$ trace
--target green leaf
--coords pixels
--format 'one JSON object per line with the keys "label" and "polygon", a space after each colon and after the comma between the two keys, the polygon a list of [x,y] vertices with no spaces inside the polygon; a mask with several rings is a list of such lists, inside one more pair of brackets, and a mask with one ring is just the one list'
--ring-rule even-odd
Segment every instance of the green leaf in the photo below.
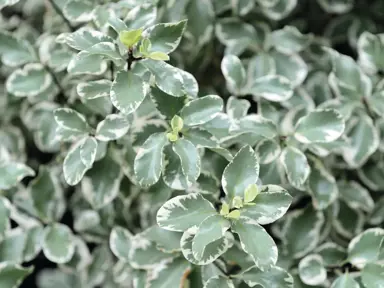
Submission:
{"label": "green leaf", "polygon": [[112,83],[110,80],[102,79],[103,80],[98,80],[94,81],[84,82],[77,85],[77,92],[80,97],[87,100],[100,98],[101,97],[109,97]]}
{"label": "green leaf", "polygon": [[183,78],[181,74],[178,69],[165,62],[148,59],[147,60],[139,62],[144,66],[154,75],[156,84],[159,89],[168,94],[175,97],[180,97],[185,95],[184,87],[183,82]]}
{"label": "green leaf", "polygon": [[171,123],[171,127],[173,131],[178,132],[182,130],[183,128],[184,122],[182,118],[177,115],[176,115],[172,118]]}
{"label": "green leaf", "polygon": [[290,55],[291,54],[298,53],[307,48],[310,43],[311,38],[300,33],[300,32],[296,27],[292,26],[285,26],[284,28],[273,32],[272,35],[272,43],[276,49],[280,52]]}
{"label": "green leaf", "polygon": [[147,29],[145,32],[148,33],[148,37],[151,42],[151,51],[162,52],[168,54],[172,52],[176,49],[180,42],[186,26],[187,20],[181,20],[183,21],[172,23],[163,23],[155,25]]}
{"label": "green leaf", "polygon": [[236,220],[240,219],[241,214],[240,210],[234,210],[230,212],[226,215],[226,218],[234,220]]}
{"label": "green leaf", "polygon": [[255,184],[258,178],[259,172],[259,166],[258,159],[253,149],[249,146],[244,146],[234,157],[232,161],[227,165],[223,173],[221,184],[229,200],[236,196],[243,196],[245,191],[251,184]]}
{"label": "green leaf", "polygon": [[276,266],[272,266],[270,270],[264,271],[260,269],[254,266],[245,271],[238,277],[243,280],[248,286],[253,287],[259,285],[264,288],[268,288],[272,287],[279,288],[293,288],[293,279],[291,275],[287,272],[281,268]]}
{"label": "green leaf", "polygon": [[144,143],[139,150],[136,156],[134,163],[134,169],[135,173],[138,183],[142,186],[150,186],[154,184],[159,180],[163,167],[163,151],[164,147],[168,144],[168,140],[165,133],[155,133],[150,136]]}
{"label": "green leaf", "polygon": [[272,162],[278,158],[281,154],[281,148],[279,143],[272,139],[263,139],[257,144],[255,148],[255,152],[257,152],[259,158],[260,164],[268,164]]}
{"label": "green leaf", "polygon": [[73,239],[73,235],[70,229],[66,226],[62,224],[55,223],[55,224],[48,226],[44,229],[43,244],[43,251],[45,256],[51,261],[55,263],[62,264],[70,261],[75,251],[75,247]]}
{"label": "green leaf", "polygon": [[146,238],[151,241],[155,243],[156,243],[156,248],[161,251],[167,253],[172,253],[181,251],[180,242],[180,241],[182,234],[183,233],[171,231],[161,228],[157,225],[155,225],[145,230],[144,234]]}
{"label": "green leaf", "polygon": [[308,178],[307,185],[308,183],[308,192],[311,193],[313,206],[317,209],[322,210],[326,208],[334,202],[337,198],[339,193],[337,185],[333,175],[329,173],[320,160],[311,158],[310,164],[311,168],[311,172]]}
{"label": "green leaf", "polygon": [[211,278],[205,283],[205,284],[203,288],[235,288],[234,284],[233,284],[232,280],[224,276],[215,276]]}
{"label": "green leaf", "polygon": [[179,156],[174,152],[171,145],[169,145],[164,148],[163,154],[164,152],[164,157],[163,180],[167,186],[173,189],[178,190],[185,190],[189,188],[186,177],[182,169],[181,161]]}
{"label": "green leaf", "polygon": [[127,31],[121,31],[119,34],[119,38],[121,42],[122,43],[127,47],[131,47],[139,42],[142,36],[143,29],[140,28],[140,29],[131,30]]}
{"label": "green leaf", "polygon": [[291,184],[295,187],[301,187],[305,182],[307,180],[311,170],[306,157],[304,153],[303,153],[298,149],[292,146],[287,146],[282,152],[280,158],[282,164],[287,174],[288,179]]}
{"label": "green leaf", "polygon": [[272,223],[283,216],[287,211],[292,201],[292,198],[288,192],[284,189],[278,186],[274,185],[267,185],[260,188],[261,191],[253,202],[256,205],[244,206],[241,210],[241,217],[246,217],[252,219],[258,223],[264,225]]}
{"label": "green leaf", "polygon": [[64,33],[59,35],[56,40],[59,43],[64,43],[73,48],[77,50],[86,50],[98,43],[105,42],[109,42],[113,43],[113,39],[110,37],[105,35],[101,32],[87,28],[82,28],[72,33]]}
{"label": "green leaf", "polygon": [[148,55],[148,59],[149,58],[153,60],[164,61],[168,61],[170,59],[168,55],[162,52],[152,52]]}
{"label": "green leaf", "polygon": [[97,149],[98,144],[95,138],[93,137],[86,137],[80,147],[80,157],[81,161],[84,165],[86,167],[89,169],[91,168],[95,160]]}
{"label": "green leaf", "polygon": [[296,0],[281,0],[277,1],[265,0],[266,1],[262,0],[258,2],[262,2],[261,9],[262,7],[262,12],[269,18],[276,21],[284,18],[288,16],[296,6],[298,1]]}
{"label": "green leaf", "polygon": [[25,268],[20,265],[8,263],[7,262],[3,262],[1,263],[0,264],[0,287],[9,288],[15,288],[20,286],[25,278],[33,272],[34,268],[35,267],[31,267]]}
{"label": "green leaf", "polygon": [[151,87],[150,94],[151,98],[155,105],[157,110],[167,119],[172,119],[183,107],[185,103],[186,97],[174,97],[170,95],[163,92],[163,91],[156,87]]}
{"label": "green leaf", "polygon": [[234,240],[232,234],[226,234],[226,236],[219,239],[209,244],[205,247],[204,254],[201,260],[197,260],[197,259],[193,257],[192,249],[192,245],[194,237],[197,232],[197,227],[192,227],[184,232],[182,237],[180,243],[182,249],[182,253],[187,260],[192,263],[196,265],[206,265],[213,262],[222,255],[231,247]]}
{"label": "green leaf", "polygon": [[255,96],[262,97],[269,101],[278,102],[285,101],[292,97],[293,93],[293,89],[290,80],[283,76],[275,75],[269,75],[258,78],[251,82],[250,86],[247,92]]}
{"label": "green leaf", "polygon": [[122,57],[119,52],[117,47],[114,43],[108,42],[102,42],[94,45],[86,50],[85,52],[89,54],[90,55],[99,55],[103,57],[101,58],[108,60],[112,60],[116,65],[121,66],[125,63],[124,59]]}
{"label": "green leaf", "polygon": [[252,184],[248,186],[244,193],[244,201],[245,203],[249,203],[253,201],[260,192],[258,186],[256,184]]}
{"label": "green leaf", "polygon": [[349,143],[344,147],[343,151],[343,155],[344,159],[348,164],[352,168],[356,168],[361,167],[378,148],[380,142],[379,137],[379,133],[377,129],[374,125],[372,119],[368,116],[363,114],[359,117],[359,121],[356,121],[353,126],[348,132]]}
{"label": "green leaf", "polygon": [[10,189],[15,186],[24,178],[30,176],[35,176],[35,172],[29,167],[22,163],[12,162],[3,162],[1,163],[0,164],[0,189],[6,190]]}
{"label": "green leaf", "polygon": [[344,275],[339,276],[332,284],[331,288],[360,288],[360,286],[354,279],[351,275],[347,274],[342,274]]}
{"label": "green leaf", "polygon": [[82,180],[81,185],[82,192],[85,199],[91,204],[94,209],[99,209],[105,206],[111,202],[117,197],[120,190],[120,185],[122,178],[122,172],[120,166],[109,154],[100,161],[94,163],[93,168],[89,171],[87,173]]}
{"label": "green leaf", "polygon": [[374,202],[368,190],[366,189],[358,183],[354,181],[342,182],[338,182],[338,188],[340,196],[348,205],[350,207],[354,209],[360,209],[367,212],[371,212],[374,208]]}
{"label": "green leaf", "polygon": [[240,99],[234,96],[232,96],[228,98],[226,106],[226,111],[230,118],[235,119],[240,119],[245,116],[246,116],[248,111],[251,106],[251,105],[248,100],[244,99]]}
{"label": "green leaf", "polygon": [[189,274],[191,267],[190,263],[181,257],[162,263],[153,269],[153,274],[148,278],[147,283],[148,287],[155,288],[168,288],[174,285],[178,287],[183,287],[185,280],[185,276]]}
{"label": "green leaf", "polygon": [[238,95],[242,93],[240,92],[244,87],[245,83],[246,73],[244,68],[240,60],[237,56],[231,55],[225,55],[221,63],[221,69],[226,81],[228,88],[229,91],[233,93]]}
{"label": "green leaf", "polygon": [[354,5],[354,0],[331,0],[333,1],[327,0],[318,0],[319,5],[327,12],[333,14],[341,14],[349,12],[353,7]]}
{"label": "green leaf", "polygon": [[68,184],[73,186],[79,183],[83,177],[85,173],[89,168],[82,163],[80,154],[81,148],[83,141],[79,141],[73,145],[72,146],[68,152],[64,160],[63,165],[63,172],[65,180]]}
{"label": "green leaf", "polygon": [[365,71],[370,74],[376,74],[380,70],[384,70],[384,62],[383,58],[384,52],[384,38],[382,34],[376,35],[372,34],[365,30],[360,36],[358,40],[357,46],[358,52],[358,62]]}
{"label": "green leaf", "polygon": [[7,198],[1,197],[0,198],[0,240],[1,242],[7,230],[9,230],[10,226],[9,218],[10,214],[9,208],[10,204],[9,200]]}
{"label": "green leaf", "polygon": [[107,63],[104,59],[103,55],[92,54],[86,51],[82,51],[72,58],[68,65],[67,70],[69,74],[76,75],[85,74],[98,75],[102,74],[106,71],[107,67]]}
{"label": "green leaf", "polygon": [[308,285],[313,286],[322,284],[327,278],[327,272],[324,266],[323,260],[321,256],[316,254],[310,254],[301,260],[298,267],[299,271],[299,275],[302,282]]}
{"label": "green leaf", "polygon": [[368,263],[375,262],[379,257],[380,250],[384,237],[384,230],[380,228],[371,228],[366,230],[362,233],[352,239],[348,246],[348,259],[350,263],[360,269],[364,267]]}
{"label": "green leaf", "polygon": [[368,288],[380,288],[384,282],[384,265],[379,263],[368,263],[364,268],[361,273],[361,276],[363,284]]}
{"label": "green leaf", "polygon": [[209,95],[191,101],[186,104],[180,112],[180,115],[184,122],[184,126],[194,126],[203,124],[208,122],[216,117],[218,113],[222,111],[223,107],[223,101],[221,97],[214,95]]}
{"label": "green leaf", "polygon": [[258,268],[263,271],[267,271],[273,267],[276,263],[278,255],[278,251],[276,245],[273,240],[271,236],[266,232],[264,228],[260,226],[257,222],[249,218],[241,218],[232,224],[232,231],[239,235],[241,245],[244,251],[250,255]]}
{"label": "green leaf", "polygon": [[131,72],[119,71],[111,87],[110,95],[113,105],[124,114],[129,114],[137,110],[137,109],[143,101],[148,91],[148,87],[140,77],[136,75]]}
{"label": "green leaf", "polygon": [[183,232],[192,227],[200,225],[200,223],[210,216],[217,214],[216,210],[211,203],[207,200],[200,194],[196,193],[192,193],[187,195],[177,196],[169,200],[158,210],[157,215],[157,222],[159,226],[166,230]]}
{"label": "green leaf", "polygon": [[344,237],[350,239],[354,236],[362,232],[364,223],[364,214],[359,210],[354,209],[349,207],[344,201],[340,200],[336,208],[335,218],[333,221],[333,226],[336,232]]}
{"label": "green leaf", "polygon": [[87,22],[91,20],[92,18],[92,14],[94,7],[93,3],[89,1],[85,0],[69,0],[65,5],[62,12],[67,19],[73,22]]}
{"label": "green leaf", "polygon": [[346,253],[346,249],[343,247],[339,245],[332,242],[326,242],[316,248],[314,252],[322,257],[325,266],[330,267],[336,267],[340,265],[345,261],[347,256]]}
{"label": "green leaf", "polygon": [[299,119],[296,125],[294,137],[299,141],[306,144],[311,143],[326,143],[334,141],[341,136],[344,131],[345,127],[344,121],[340,113],[335,110],[319,110],[308,113],[309,114]]}
{"label": "green leaf", "polygon": [[54,111],[54,118],[58,125],[62,128],[66,130],[68,130],[76,132],[81,132],[85,134],[89,132],[90,132],[90,128],[87,122],[85,117],[81,114],[74,110],[69,108],[59,108],[55,110]]}
{"label": "green leaf", "polygon": [[126,135],[130,127],[130,123],[125,115],[116,114],[109,115],[102,121],[97,125],[95,138],[100,141],[104,141],[104,142],[116,140]]}
{"label": "green leaf", "polygon": [[[0,51],[1,61],[6,65],[11,67],[15,67],[20,66],[24,64],[36,61],[36,56],[33,49],[32,45],[26,40],[19,39],[8,33],[3,30],[0,33]],[[7,1],[11,1],[15,2],[15,0],[4,0]],[[0,10],[2,5],[0,4]]]}
{"label": "green leaf", "polygon": [[200,174],[200,167],[201,165],[200,161],[200,157],[197,148],[189,141],[185,139],[181,138],[173,143],[172,148],[174,152],[178,155],[180,159],[180,163],[187,182],[187,185],[190,186],[195,183]]}
{"label": "green leaf", "polygon": [[277,135],[277,131],[276,126],[273,121],[256,114],[250,114],[240,119],[234,126],[233,124],[229,131],[232,134],[238,134],[249,133],[256,134],[269,139],[274,137]]}
{"label": "green leaf", "polygon": [[204,255],[205,248],[211,243],[225,236],[225,232],[229,229],[231,225],[230,222],[220,215],[212,215],[201,222],[199,226],[196,234],[192,242],[192,249],[193,257],[197,259],[197,260],[201,260]]}
{"label": "green leaf", "polygon": [[7,79],[5,84],[7,91],[17,97],[35,97],[44,91],[49,88],[53,81],[52,77],[46,70],[43,65],[35,63],[31,63],[26,65],[22,68],[15,70]]}
{"label": "green leaf", "polygon": [[125,262],[129,262],[129,253],[131,245],[132,235],[128,230],[122,227],[117,226],[112,229],[109,239],[109,245],[112,252],[118,259]]}

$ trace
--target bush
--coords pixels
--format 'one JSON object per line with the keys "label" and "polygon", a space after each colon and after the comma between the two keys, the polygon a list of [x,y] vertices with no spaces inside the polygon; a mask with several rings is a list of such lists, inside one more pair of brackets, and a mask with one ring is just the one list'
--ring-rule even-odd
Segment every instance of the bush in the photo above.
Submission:
{"label": "bush", "polygon": [[0,113],[0,287],[79,288],[105,287],[110,288],[226,288],[240,287],[287,288],[291,287],[384,288],[384,198],[384,153],[384,44],[383,1],[345,0],[114,0],[0,0],[0,79]]}

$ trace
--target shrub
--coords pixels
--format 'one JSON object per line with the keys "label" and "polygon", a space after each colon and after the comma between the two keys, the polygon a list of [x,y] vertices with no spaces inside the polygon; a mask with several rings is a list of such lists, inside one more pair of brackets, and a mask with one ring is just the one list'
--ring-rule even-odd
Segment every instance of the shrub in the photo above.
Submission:
{"label": "shrub", "polygon": [[0,288],[35,287],[45,288],[84,287],[186,288],[241,287],[286,288],[292,287],[384,288],[384,196],[383,134],[384,130],[384,60],[383,1],[343,0],[234,0],[114,0],[0,0],[0,73],[1,83],[0,179]]}

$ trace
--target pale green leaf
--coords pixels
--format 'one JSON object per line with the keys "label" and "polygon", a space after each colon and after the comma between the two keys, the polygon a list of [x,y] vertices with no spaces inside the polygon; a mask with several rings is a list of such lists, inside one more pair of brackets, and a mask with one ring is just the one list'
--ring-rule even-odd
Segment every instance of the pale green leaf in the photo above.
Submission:
{"label": "pale green leaf", "polygon": [[287,272],[281,268],[276,266],[272,266],[270,270],[264,271],[255,266],[248,269],[238,276],[249,286],[252,287],[259,285],[264,288],[293,288],[293,279],[291,275]]}
{"label": "pale green leaf", "polygon": [[139,42],[142,36],[143,29],[142,31],[141,27],[140,29],[131,30],[127,31],[121,31],[119,34],[119,38],[122,43],[127,47],[131,47]]}
{"label": "pale green leaf", "polygon": [[56,223],[52,225],[48,226],[44,229],[43,246],[43,251],[45,256],[52,262],[60,264],[68,262],[72,257],[75,251],[75,247],[73,239],[73,235],[70,229],[66,225]]}
{"label": "pale green leaf", "polygon": [[130,123],[125,115],[116,114],[109,115],[102,121],[97,125],[95,138],[100,141],[111,141],[116,140],[124,136],[128,131],[130,127]]}
{"label": "pale green leaf", "polygon": [[221,63],[221,70],[225,78],[228,88],[229,91],[235,94],[239,94],[242,92],[240,92],[244,87],[245,83],[246,73],[244,68],[240,60],[237,56],[231,55],[225,55]]}
{"label": "pale green leaf", "polygon": [[363,284],[368,288],[379,288],[383,286],[384,280],[384,265],[379,263],[368,263],[364,268],[361,273],[361,276]]}
{"label": "pale green leaf", "polygon": [[69,185],[75,185],[80,182],[83,177],[85,173],[89,168],[83,164],[81,160],[80,151],[81,151],[82,141],[79,141],[73,145],[68,152],[64,160],[63,165],[63,171],[64,177],[66,181]]}
{"label": "pale green leaf", "polygon": [[54,111],[54,118],[58,125],[62,128],[66,130],[68,130],[76,132],[81,132],[85,134],[90,131],[90,128],[84,116],[78,112],[72,109],[68,108],[59,108],[55,110]]}
{"label": "pale green leaf", "polygon": [[344,275],[339,276],[332,284],[331,288],[360,288],[359,284],[357,283],[351,275],[347,274],[342,274]]}
{"label": "pale green leaf", "polygon": [[69,0],[64,7],[62,12],[68,20],[75,22],[87,22],[91,20],[92,18],[92,14],[94,6],[91,1],[85,0]]}
{"label": "pale green leaf", "polygon": [[0,189],[2,189],[6,190],[11,188],[15,186],[24,178],[30,176],[34,176],[35,174],[34,170],[22,163],[12,162],[4,162],[0,163]]}
{"label": "pale green leaf", "polygon": [[7,263],[8,262],[3,262],[1,263],[0,264],[0,287],[9,288],[15,288],[20,286],[25,278],[33,272],[34,268],[31,266],[32,267],[25,268],[20,265]]}
{"label": "pale green leaf", "polygon": [[298,149],[292,146],[288,146],[281,152],[280,160],[287,174],[288,179],[291,184],[296,187],[301,187],[305,182],[307,180],[311,170],[306,157],[305,154]]}
{"label": "pale green leaf", "polygon": [[228,278],[224,276],[215,276],[211,278],[210,278],[205,284],[203,288],[233,288],[235,287],[231,279]]}
{"label": "pale green leaf", "polygon": [[180,115],[184,122],[184,126],[194,126],[203,124],[208,122],[216,117],[218,113],[222,111],[223,107],[223,100],[219,96],[213,95],[209,95],[191,101],[186,104],[180,112]]}
{"label": "pale green leaf", "polygon": [[132,234],[126,229],[122,227],[117,226],[112,229],[109,239],[109,245],[112,252],[118,259],[122,261],[127,262],[129,261],[129,253],[131,244]]}
{"label": "pale green leaf", "polygon": [[293,89],[290,80],[283,76],[277,75],[267,75],[256,79],[250,83],[250,87],[248,89],[248,93],[258,97],[262,97],[270,101],[276,102],[280,102],[285,101],[292,97],[293,93]]}
{"label": "pale green leaf", "polygon": [[306,284],[312,286],[319,285],[323,283],[327,278],[327,272],[324,266],[323,260],[321,256],[316,254],[310,254],[301,260],[298,267],[300,279]]}

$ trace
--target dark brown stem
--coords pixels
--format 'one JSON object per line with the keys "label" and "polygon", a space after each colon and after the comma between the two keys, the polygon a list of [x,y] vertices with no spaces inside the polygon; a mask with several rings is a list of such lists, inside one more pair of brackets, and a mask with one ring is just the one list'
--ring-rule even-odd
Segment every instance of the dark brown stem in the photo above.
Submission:
{"label": "dark brown stem", "polygon": [[128,64],[128,71],[131,70],[133,62],[138,61],[143,59],[143,57],[134,57],[133,53],[133,49],[131,46],[128,51],[127,66]]}

